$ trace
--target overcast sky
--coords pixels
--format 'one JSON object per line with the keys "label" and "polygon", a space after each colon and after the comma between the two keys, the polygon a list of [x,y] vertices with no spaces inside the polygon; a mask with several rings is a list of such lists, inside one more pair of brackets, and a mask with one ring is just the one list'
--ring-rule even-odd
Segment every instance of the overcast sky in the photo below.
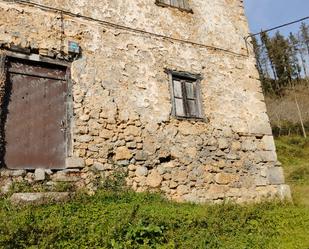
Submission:
{"label": "overcast sky", "polygon": [[[281,24],[299,19],[309,15],[309,0],[245,0],[246,13],[249,20],[250,27],[252,33],[258,32],[262,29],[266,29],[275,26],[281,25]],[[281,30],[284,33],[288,33],[297,30],[299,25],[293,25]],[[309,23],[308,19],[305,23]]]}

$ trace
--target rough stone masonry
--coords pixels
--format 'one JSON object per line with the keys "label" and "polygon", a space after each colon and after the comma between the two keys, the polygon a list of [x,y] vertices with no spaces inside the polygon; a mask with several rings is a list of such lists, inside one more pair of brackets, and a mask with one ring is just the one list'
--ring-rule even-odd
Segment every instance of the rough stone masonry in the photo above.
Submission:
{"label": "rough stone masonry", "polygon": [[[0,185],[3,193],[15,182],[38,183],[50,188],[62,182],[68,182],[76,187],[96,191],[98,179],[121,169],[126,172],[126,184],[135,191],[160,191],[173,200],[203,203],[230,200],[237,203],[259,201],[265,198],[290,198],[290,191],[284,180],[283,171],[277,159],[276,151],[253,54],[248,54],[244,38],[249,32],[241,0],[187,0],[190,10],[158,3],[154,0],[55,0],[33,0],[29,1],[0,1],[0,41],[2,57],[9,53],[28,53],[28,58],[45,59],[68,62],[70,66],[72,99],[70,136],[65,169],[10,170],[2,164]],[[177,116],[177,94],[171,83],[175,75],[186,79],[187,75],[198,76],[199,87],[194,90],[201,97],[195,104],[200,110],[198,118]],[[75,57],[68,52],[69,40],[78,43],[82,52]],[[2,79],[2,89],[6,82]]]}

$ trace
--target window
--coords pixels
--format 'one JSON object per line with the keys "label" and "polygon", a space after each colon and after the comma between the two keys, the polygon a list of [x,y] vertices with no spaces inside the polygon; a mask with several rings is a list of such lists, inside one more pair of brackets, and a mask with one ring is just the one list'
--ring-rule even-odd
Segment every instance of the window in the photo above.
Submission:
{"label": "window", "polygon": [[187,11],[188,12],[192,12],[192,10],[189,5],[188,2],[188,0],[156,0],[156,4],[162,6],[169,6],[177,8],[181,10]]}
{"label": "window", "polygon": [[202,118],[201,101],[199,83],[199,77],[190,75],[185,73],[180,73],[172,72],[170,73],[171,83],[171,92],[173,105],[173,109],[172,114],[179,118]]}

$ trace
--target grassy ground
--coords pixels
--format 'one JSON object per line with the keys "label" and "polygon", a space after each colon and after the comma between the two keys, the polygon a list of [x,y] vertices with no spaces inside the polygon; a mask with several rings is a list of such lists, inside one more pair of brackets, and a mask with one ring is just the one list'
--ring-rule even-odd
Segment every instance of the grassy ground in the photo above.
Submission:
{"label": "grassy ground", "polygon": [[287,183],[291,186],[292,191],[294,200],[296,204],[301,204],[309,206],[309,139],[305,139],[300,137],[281,137],[276,139],[276,143],[278,154],[279,161],[282,162],[285,171],[286,179]]}
{"label": "grassy ground", "polygon": [[286,169],[287,179],[292,186],[294,192],[295,204],[281,203],[265,203],[247,206],[231,205],[217,205],[213,206],[171,203],[156,195],[140,194],[129,192],[101,191],[93,197],[78,195],[76,199],[70,203],[37,207],[16,208],[11,206],[6,199],[0,200],[0,248],[111,248],[115,249],[134,248],[176,248],[191,249],[195,248],[242,249],[309,249],[309,241],[308,168],[305,160],[309,160],[309,145],[305,140],[297,138],[280,138],[277,142],[279,158],[283,162]]}

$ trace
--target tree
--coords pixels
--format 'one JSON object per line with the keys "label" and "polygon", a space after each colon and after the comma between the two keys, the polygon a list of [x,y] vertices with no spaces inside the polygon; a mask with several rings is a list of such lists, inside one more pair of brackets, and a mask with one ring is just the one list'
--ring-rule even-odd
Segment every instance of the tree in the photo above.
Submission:
{"label": "tree", "polygon": [[[289,34],[290,54],[290,58],[292,69],[292,77],[294,78],[296,77],[298,81],[301,77],[301,67],[299,61],[299,50],[300,52],[299,46],[299,42],[292,32]],[[305,68],[304,69],[305,71]]]}
{"label": "tree", "polygon": [[307,50],[303,43],[300,41],[302,40],[300,32],[299,31],[297,35],[298,45],[298,49],[301,61],[302,67],[304,74],[305,78],[309,77],[308,76],[306,62],[305,56],[306,57]]}
{"label": "tree", "polygon": [[309,27],[306,23],[302,22],[300,28],[300,32],[303,44],[306,46],[308,54],[309,56]]}
{"label": "tree", "polygon": [[301,23],[299,34],[300,48],[300,54],[304,70],[304,73],[306,78],[308,77],[305,56],[306,53],[308,57],[309,55],[309,27],[305,22]]}
{"label": "tree", "polygon": [[269,75],[268,68],[268,63],[269,59],[268,58],[267,53],[265,53],[265,47],[260,44],[259,43],[257,38],[256,37],[252,37],[252,43],[254,52],[256,57],[257,67],[262,85],[264,92],[270,92],[274,93],[275,92],[273,88],[272,80]]}
{"label": "tree", "polygon": [[270,60],[271,60],[276,72],[277,78],[277,82],[278,90],[280,91],[285,87],[292,83],[293,76],[297,74],[296,70],[298,70],[299,69],[293,67],[291,59],[293,57],[291,53],[291,47],[288,40],[278,31],[270,40],[270,47],[271,51],[268,53],[271,55]]}
{"label": "tree", "polygon": [[257,40],[256,37],[252,37],[252,42],[253,48],[256,58],[257,64],[257,68],[261,79],[263,80],[265,77],[264,78],[264,73],[263,68],[261,63],[262,59],[262,53],[261,49],[262,50],[260,45],[259,45]]}
{"label": "tree", "polygon": [[266,53],[270,63],[270,66],[272,70],[274,79],[277,80],[277,76],[273,63],[272,59],[273,55],[272,52],[272,48],[270,38],[267,32],[261,32],[260,39],[261,37],[262,46],[265,47],[265,53]]}
{"label": "tree", "polygon": [[266,33],[264,31],[261,35],[261,40],[264,45],[266,49],[272,71],[273,71],[274,77],[275,92],[279,95],[283,88],[292,82],[293,75],[297,74],[296,72],[299,68],[294,68],[291,61],[292,55],[292,51],[290,47],[289,41],[283,36],[282,36],[279,31],[272,37],[268,37],[270,36]]}

